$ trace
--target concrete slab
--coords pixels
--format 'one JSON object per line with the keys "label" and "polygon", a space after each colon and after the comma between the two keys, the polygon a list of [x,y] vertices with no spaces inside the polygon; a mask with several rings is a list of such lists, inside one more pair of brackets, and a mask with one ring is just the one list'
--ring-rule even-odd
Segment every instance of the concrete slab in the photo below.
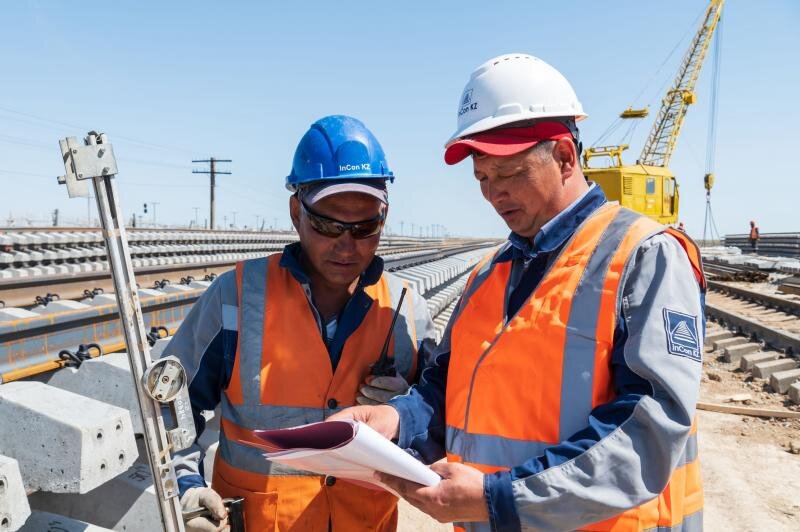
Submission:
{"label": "concrete slab", "polygon": [[796,404],[800,404],[800,382],[796,382],[790,385],[788,390],[788,394],[791,400]]}
{"label": "concrete slab", "polygon": [[26,489],[66,493],[85,493],[101,485],[130,467],[137,455],[131,419],[127,411],[91,398],[33,381],[17,381],[0,385],[0,448],[5,454],[18,460]]}
{"label": "concrete slab", "polygon": [[788,358],[783,358],[775,360],[760,362],[753,366],[752,372],[754,377],[768,379],[775,373],[793,369],[797,367],[797,363],[793,360]]}
{"label": "concrete slab", "polygon": [[151,359],[155,360],[161,358],[162,354],[164,350],[171,340],[171,336],[157,340],[155,344],[151,347],[150,352]]}
{"label": "concrete slab", "polygon": [[712,347],[715,341],[727,339],[733,337],[733,332],[726,330],[722,330],[707,334],[704,339],[704,343],[705,347]]}
{"label": "concrete slab", "polygon": [[113,353],[85,361],[78,369],[66,367],[53,373],[47,384],[60,389],[83,395],[90,396],[95,399],[127,410],[130,414],[134,433],[143,435],[143,427],[139,411],[138,403],[131,375],[129,362],[126,353]]}
{"label": "concrete slab", "polygon": [[38,510],[34,510],[30,517],[19,532],[41,532],[45,531],[50,532],[111,532],[111,529],[98,526],[85,522],[48,512]]}
{"label": "concrete slab", "polygon": [[162,290],[165,293],[176,293],[190,291],[195,289],[190,287],[186,285],[174,284],[166,284]]}
{"label": "concrete slab", "polygon": [[772,351],[761,351],[759,352],[743,355],[740,360],[740,369],[747,371],[751,370],[755,364],[765,361],[778,359],[779,353]]}
{"label": "concrete slab", "polygon": [[[129,469],[97,488],[83,495],[39,492],[32,494],[29,498],[32,508],[52,511],[76,519],[90,521],[100,526],[115,530],[140,531],[153,531],[162,529],[150,467],[146,461],[140,458],[135,461]],[[142,456],[145,456],[143,440],[138,438],[137,442]]]}
{"label": "concrete slab", "polygon": [[164,292],[157,290],[148,288],[144,288],[137,291],[140,298],[148,297],[161,296],[165,295]]}
{"label": "concrete slab", "polygon": [[751,342],[751,343],[740,344],[724,348],[723,358],[725,362],[734,363],[738,363],[743,355],[757,352],[762,349],[762,345],[759,343],[755,343]]}
{"label": "concrete slab", "polygon": [[740,336],[735,336],[729,338],[713,341],[713,349],[718,350],[737,345],[746,343],[750,342],[748,338]]}
{"label": "concrete slab", "polygon": [[74,310],[79,310],[89,308],[89,305],[72,300],[58,300],[54,301],[51,301],[48,305],[44,306],[39,305],[31,310],[39,314],[51,314]]}
{"label": "concrete slab", "polygon": [[112,305],[116,305],[117,303],[115,294],[111,293],[102,293],[104,294],[99,294],[90,299],[87,299],[83,301],[86,304],[93,306]]}
{"label": "concrete slab", "polygon": [[31,513],[19,467],[17,460],[0,454],[0,531],[9,531],[18,530],[28,518]]}
{"label": "concrete slab", "polygon": [[29,318],[38,317],[39,314],[23,309],[11,307],[7,308],[0,308],[0,322],[7,321],[14,321],[20,319],[25,319]]}
{"label": "concrete slab", "polygon": [[792,384],[800,380],[800,369],[795,368],[776,372],[770,376],[770,385],[775,392],[782,393],[786,393]]}

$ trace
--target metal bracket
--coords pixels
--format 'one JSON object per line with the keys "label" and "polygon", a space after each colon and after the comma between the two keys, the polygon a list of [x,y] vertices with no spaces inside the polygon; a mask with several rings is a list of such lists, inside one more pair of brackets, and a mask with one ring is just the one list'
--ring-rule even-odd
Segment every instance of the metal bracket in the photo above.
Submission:
{"label": "metal bracket", "polygon": [[168,356],[156,361],[147,368],[142,377],[143,388],[150,397],[163,405],[169,411],[172,427],[165,427],[168,439],[174,451],[185,449],[192,445],[196,437],[196,431],[191,413],[186,374],[185,370],[179,360],[173,356]]}
{"label": "metal bracket", "polygon": [[59,141],[63,161],[65,166],[66,174],[58,177],[58,183],[67,185],[69,197],[89,197],[89,180],[96,177],[112,176],[118,173],[117,165],[112,145],[108,143],[106,135],[90,132],[86,139],[86,145],[79,143],[76,137],[69,137]]}

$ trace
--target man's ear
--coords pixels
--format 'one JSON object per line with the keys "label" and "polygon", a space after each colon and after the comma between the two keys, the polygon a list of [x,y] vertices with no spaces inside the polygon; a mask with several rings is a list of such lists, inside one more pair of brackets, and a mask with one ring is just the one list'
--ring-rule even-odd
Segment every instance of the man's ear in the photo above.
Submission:
{"label": "man's ear", "polygon": [[576,148],[574,142],[570,139],[563,138],[557,140],[553,150],[553,155],[561,170],[562,177],[566,178],[571,176],[575,170],[578,164],[578,157]]}
{"label": "man's ear", "polygon": [[300,204],[299,200],[295,194],[290,197],[289,203],[290,211],[290,216],[294,227],[299,233],[300,213]]}

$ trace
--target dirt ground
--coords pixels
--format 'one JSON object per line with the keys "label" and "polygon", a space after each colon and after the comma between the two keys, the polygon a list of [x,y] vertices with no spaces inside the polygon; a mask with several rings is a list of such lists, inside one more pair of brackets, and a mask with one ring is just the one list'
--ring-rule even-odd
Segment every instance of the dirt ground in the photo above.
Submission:
{"label": "dirt ground", "polygon": [[[792,454],[800,450],[800,420],[767,419],[737,415],[699,411],[699,445],[705,495],[704,523],[706,531],[800,531],[800,454]],[[791,405],[786,396],[772,393],[767,383],[736,370],[736,365],[720,362],[717,353],[708,352],[705,357],[703,381],[701,385],[701,400],[707,402],[748,405],[796,411],[800,411],[798,405]],[[406,503],[401,502],[399,532],[438,532],[452,530],[451,526],[439,524]]]}

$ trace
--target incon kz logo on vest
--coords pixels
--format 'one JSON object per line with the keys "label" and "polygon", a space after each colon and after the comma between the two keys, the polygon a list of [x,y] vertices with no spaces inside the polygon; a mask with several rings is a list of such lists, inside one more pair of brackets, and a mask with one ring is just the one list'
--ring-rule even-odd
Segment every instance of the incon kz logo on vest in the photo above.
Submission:
{"label": "incon kz logo on vest", "polygon": [[701,355],[695,316],[685,314],[665,308],[663,311],[665,330],[666,330],[668,351],[671,354],[686,357],[699,362],[701,361]]}

